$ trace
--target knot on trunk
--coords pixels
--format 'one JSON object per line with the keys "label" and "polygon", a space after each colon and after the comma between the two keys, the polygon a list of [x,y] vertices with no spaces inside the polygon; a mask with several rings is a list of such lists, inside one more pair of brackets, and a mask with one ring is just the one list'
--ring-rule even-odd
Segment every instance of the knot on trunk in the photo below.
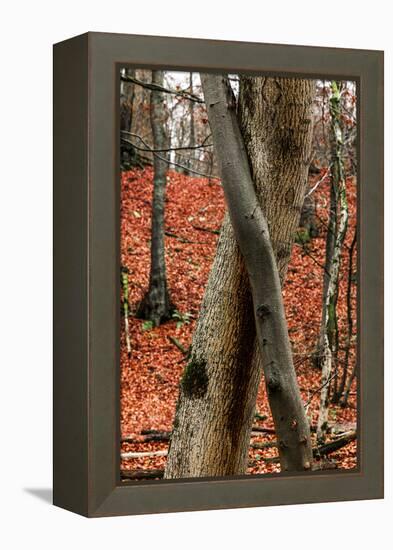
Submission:
{"label": "knot on trunk", "polygon": [[273,377],[267,381],[267,386],[269,391],[272,392],[276,392],[281,390],[281,385],[278,379]]}
{"label": "knot on trunk", "polygon": [[207,365],[205,360],[192,358],[185,369],[181,382],[182,389],[185,396],[191,399],[198,399],[203,397],[207,393],[208,384]]}
{"label": "knot on trunk", "polygon": [[292,419],[290,427],[291,427],[291,430],[296,430],[298,425],[298,423],[296,419]]}
{"label": "knot on trunk", "polygon": [[266,319],[271,313],[271,311],[268,305],[264,304],[262,304],[257,307],[256,312],[257,315],[262,321]]}

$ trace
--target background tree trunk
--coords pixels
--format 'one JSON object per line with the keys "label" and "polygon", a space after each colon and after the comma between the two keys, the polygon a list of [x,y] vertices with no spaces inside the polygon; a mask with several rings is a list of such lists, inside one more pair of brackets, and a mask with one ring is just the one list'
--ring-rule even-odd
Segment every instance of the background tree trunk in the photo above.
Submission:
{"label": "background tree trunk", "polygon": [[[338,298],[340,265],[343,246],[346,234],[348,222],[348,208],[346,196],[346,184],[343,159],[343,146],[341,122],[341,99],[340,90],[333,80],[332,85],[332,96],[329,104],[331,119],[331,148],[332,162],[331,191],[334,195],[336,211],[329,214],[331,218],[334,214],[337,219],[334,223],[335,231],[333,238],[332,250],[326,250],[327,287],[324,291],[323,316],[321,329],[322,345],[321,353],[322,385],[317,432],[317,438],[319,442],[324,442],[328,420],[329,390],[333,367],[335,370],[335,387],[337,387],[337,367],[338,335],[336,307]],[[328,266],[328,253],[330,257]]]}
{"label": "background tree trunk", "polygon": [[[125,131],[129,132],[131,131],[133,112],[133,107],[135,91],[135,87],[134,83],[121,81],[120,86],[120,131]],[[135,77],[135,69],[124,69],[125,75],[128,76]]]}
{"label": "background tree trunk", "polygon": [[[314,357],[314,363],[316,367],[321,369],[323,364],[325,341],[327,326],[325,321],[327,312],[327,302],[328,290],[330,278],[330,274],[332,263],[336,238],[337,224],[337,189],[333,181],[333,177],[331,174],[330,181],[329,219],[327,228],[325,256],[325,264],[323,284],[322,306],[321,325]],[[331,313],[333,314],[332,323],[335,323],[335,305]]]}
{"label": "background tree trunk", "polygon": [[[151,263],[149,285],[149,289],[140,304],[137,313],[138,317],[152,321],[155,327],[171,317],[172,308],[168,290],[166,272],[164,240],[164,227],[165,193],[167,169],[167,163],[154,154],[154,186],[152,208],[151,239]],[[168,145],[165,130],[165,113],[163,92],[151,91],[151,124],[153,136],[153,149],[165,149]],[[163,86],[163,71],[152,71],[152,83]],[[161,152],[160,157],[165,156]]]}
{"label": "background tree trunk", "polygon": [[[190,123],[189,132],[189,146],[193,148],[196,144],[195,129],[195,118],[194,109],[195,105],[193,101],[189,101],[189,119]],[[195,151],[191,150],[189,153],[188,164],[191,169],[194,168]],[[193,74],[191,71],[189,74],[189,88],[190,94],[194,94],[193,83]],[[192,176],[192,173],[187,173]]]}
{"label": "background tree trunk", "polygon": [[[183,376],[165,475],[169,478],[234,475],[244,473],[246,469],[251,428],[261,373],[260,354],[255,342],[255,323],[249,281],[230,221],[226,215],[221,231],[216,255],[207,285],[193,341],[190,360]],[[297,229],[306,186],[312,134],[311,113],[314,85],[311,80],[249,77],[240,79],[239,122],[249,159],[257,197],[267,221],[281,283],[284,279],[294,238]]]}
{"label": "background tree trunk", "polygon": [[339,388],[338,389],[336,397],[336,401],[340,401],[341,405],[345,407],[345,403],[343,399],[345,388],[346,388],[348,371],[350,354],[352,344],[353,330],[352,301],[353,271],[353,259],[357,236],[357,232],[355,229],[354,235],[349,250],[347,291],[346,294],[347,318],[347,331],[345,355],[342,375]]}

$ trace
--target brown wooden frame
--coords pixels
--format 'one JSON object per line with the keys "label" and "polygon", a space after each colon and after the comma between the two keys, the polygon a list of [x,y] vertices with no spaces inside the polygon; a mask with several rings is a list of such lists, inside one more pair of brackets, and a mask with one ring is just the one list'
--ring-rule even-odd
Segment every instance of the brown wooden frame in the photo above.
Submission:
{"label": "brown wooden frame", "polygon": [[[54,452],[54,504],[89,517],[301,503],[383,498],[383,52],[373,51],[95,33],[88,33],[54,45]],[[359,194],[358,202],[359,252],[358,268],[360,292],[358,296],[359,341],[358,345],[359,377],[359,468],[355,470],[201,479],[134,482],[120,484],[119,387],[120,265],[119,256],[119,165],[118,112],[119,68],[126,66],[202,71],[274,74],[315,78],[356,80],[360,99],[358,112]]]}

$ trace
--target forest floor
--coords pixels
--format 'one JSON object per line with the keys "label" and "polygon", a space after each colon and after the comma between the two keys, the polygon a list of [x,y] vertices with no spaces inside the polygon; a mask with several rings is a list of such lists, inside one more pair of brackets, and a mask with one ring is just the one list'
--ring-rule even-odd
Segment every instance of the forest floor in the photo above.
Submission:
{"label": "forest floor", "polygon": [[[150,262],[150,236],[152,185],[153,172],[151,168],[123,172],[121,186],[121,263],[129,269],[130,332],[132,351],[130,359],[127,354],[123,320],[121,335],[121,436],[133,440],[121,444],[121,452],[168,450],[168,442],[143,442],[142,430],[171,431],[180,381],[185,364],[185,356],[168,337],[174,337],[186,350],[190,346],[197,317],[217,243],[218,233],[225,211],[222,187],[218,181],[186,176],[171,170],[168,175],[165,221],[166,238],[165,242],[168,282],[172,300],[178,313],[174,318],[156,329],[133,315],[148,286]],[[298,380],[303,400],[307,404],[307,413],[313,426],[317,424],[321,381],[321,372],[313,366],[312,359],[321,320],[323,270],[329,198],[329,182],[327,177],[315,191],[320,235],[304,245],[294,246],[283,291],[286,312]],[[342,263],[338,307],[340,342],[339,360],[343,361],[347,326],[346,298],[348,275],[348,249],[354,235],[356,220],[356,183],[349,177],[347,189],[350,216]],[[268,447],[261,450],[250,448],[248,474],[280,472],[279,463],[267,460],[277,455],[276,447]],[[356,379],[351,389],[349,407],[330,406],[329,421],[354,430],[357,416]],[[121,461],[121,470],[150,469],[162,469],[165,465],[165,456],[131,458]],[[349,469],[356,467],[356,440],[329,456],[338,468]],[[263,379],[260,385],[256,411],[266,419],[255,419],[255,425],[273,431],[273,426]],[[252,442],[265,443],[274,440],[274,434],[261,432],[252,437]],[[356,284],[352,284],[352,309],[356,336]],[[356,342],[352,343],[350,354],[350,372],[354,366],[356,358]],[[310,188],[320,176],[310,178]]]}

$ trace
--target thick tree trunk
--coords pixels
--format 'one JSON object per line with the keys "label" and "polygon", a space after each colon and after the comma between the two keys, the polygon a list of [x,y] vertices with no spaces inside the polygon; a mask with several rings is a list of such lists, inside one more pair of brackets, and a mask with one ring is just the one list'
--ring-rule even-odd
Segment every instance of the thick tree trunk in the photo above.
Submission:
{"label": "thick tree trunk", "polygon": [[[171,317],[172,308],[167,285],[164,242],[164,226],[165,194],[167,167],[167,163],[158,156],[154,154],[154,184],[152,208],[151,239],[151,260],[149,288],[138,308],[137,316],[152,321],[155,327]],[[158,91],[151,91],[151,124],[153,136],[153,149],[163,149],[167,147],[167,139],[165,133],[165,114],[163,93]],[[163,86],[163,71],[152,71],[152,83]]]}
{"label": "thick tree trunk", "polygon": [[[248,276],[228,216],[226,216],[221,231],[215,259],[212,267],[193,340],[191,358],[183,376],[165,476],[171,478],[232,475],[245,473],[251,429],[261,371],[260,353],[255,343],[255,322]],[[295,79],[246,78],[242,80],[240,96],[240,124],[251,165],[256,194],[267,221],[281,281],[284,279],[294,237],[297,228],[306,185],[311,143],[311,107],[314,86],[312,82]],[[284,441],[281,451],[291,455],[294,436],[303,427],[291,422],[291,408],[278,416],[279,436]],[[280,392],[275,390],[282,382],[271,360],[267,363],[270,400],[277,403]],[[283,460],[283,468],[303,469],[309,458],[309,439],[305,425],[306,443],[294,463]],[[291,441],[286,441],[287,429],[292,424]],[[265,351],[275,353],[270,344]],[[236,120],[233,111],[231,117],[233,125]],[[258,202],[253,205],[259,210]]]}

